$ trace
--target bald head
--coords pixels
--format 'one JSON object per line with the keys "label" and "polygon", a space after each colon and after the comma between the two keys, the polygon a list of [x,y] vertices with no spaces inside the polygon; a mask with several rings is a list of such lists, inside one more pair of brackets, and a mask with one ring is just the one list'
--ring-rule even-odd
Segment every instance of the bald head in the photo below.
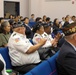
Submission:
{"label": "bald head", "polygon": [[68,42],[74,44],[72,45],[76,46],[76,33],[72,34],[68,36],[65,36],[65,38]]}

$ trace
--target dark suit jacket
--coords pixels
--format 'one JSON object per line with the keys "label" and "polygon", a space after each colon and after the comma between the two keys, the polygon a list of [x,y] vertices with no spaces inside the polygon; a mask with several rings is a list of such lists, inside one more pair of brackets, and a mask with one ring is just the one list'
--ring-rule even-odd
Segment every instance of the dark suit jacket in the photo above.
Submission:
{"label": "dark suit jacket", "polygon": [[25,33],[27,37],[27,38],[31,38],[32,40],[33,36],[33,31],[32,33],[31,28],[26,25],[24,25],[26,29]]}
{"label": "dark suit jacket", "polygon": [[53,25],[53,32],[55,35],[59,32],[57,31],[60,31],[60,29],[57,25]]}
{"label": "dark suit jacket", "polygon": [[69,23],[70,22],[65,22],[63,26],[64,27],[68,25]]}
{"label": "dark suit jacket", "polygon": [[61,48],[60,51],[59,55],[57,59],[57,66],[59,75],[76,75],[76,52],[74,48],[66,41],[65,42]]}

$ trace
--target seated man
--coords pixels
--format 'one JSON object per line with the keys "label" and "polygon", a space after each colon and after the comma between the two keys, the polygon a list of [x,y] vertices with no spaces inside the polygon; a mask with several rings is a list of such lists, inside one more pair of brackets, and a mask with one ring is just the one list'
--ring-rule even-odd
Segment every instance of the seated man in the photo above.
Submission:
{"label": "seated man", "polygon": [[41,47],[41,46],[45,44],[46,40],[45,39],[41,39],[41,41],[39,41],[39,43],[35,45],[32,45],[30,41],[26,38],[25,32],[26,30],[22,23],[15,23],[17,24],[13,25],[13,29],[14,31],[11,36],[8,43],[9,53],[12,63],[13,67],[13,69],[21,73],[25,73],[32,69],[33,68],[41,62],[37,49]]}
{"label": "seated man", "polygon": [[72,23],[66,26],[62,29],[65,35],[65,42],[62,46],[60,50],[59,57],[58,55],[57,62],[57,66],[59,75],[76,75],[76,22],[74,23]]}

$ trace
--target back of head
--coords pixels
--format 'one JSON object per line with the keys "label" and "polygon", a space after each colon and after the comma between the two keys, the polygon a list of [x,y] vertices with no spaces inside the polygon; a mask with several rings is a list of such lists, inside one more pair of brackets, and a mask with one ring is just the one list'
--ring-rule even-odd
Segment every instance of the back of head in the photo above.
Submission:
{"label": "back of head", "polygon": [[74,33],[76,33],[76,22],[69,24],[62,28],[62,30],[66,37],[67,36],[68,36]]}
{"label": "back of head", "polygon": [[37,22],[41,22],[40,21],[42,18],[41,17],[37,17],[35,21]]}
{"label": "back of head", "polygon": [[9,20],[10,25],[13,25],[14,21],[12,18],[11,20]]}
{"label": "back of head", "polygon": [[48,17],[47,16],[46,21],[50,21],[50,17]]}

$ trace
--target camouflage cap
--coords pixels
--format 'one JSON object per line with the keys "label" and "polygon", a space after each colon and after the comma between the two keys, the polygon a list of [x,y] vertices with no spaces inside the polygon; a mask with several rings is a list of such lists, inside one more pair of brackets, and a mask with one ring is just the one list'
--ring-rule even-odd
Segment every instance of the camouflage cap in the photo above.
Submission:
{"label": "camouflage cap", "polygon": [[23,27],[24,26],[23,22],[16,22],[18,23],[13,23],[13,28]]}
{"label": "camouflage cap", "polygon": [[62,28],[62,30],[65,35],[66,36],[70,35],[76,32],[76,22],[69,24],[66,26]]}

